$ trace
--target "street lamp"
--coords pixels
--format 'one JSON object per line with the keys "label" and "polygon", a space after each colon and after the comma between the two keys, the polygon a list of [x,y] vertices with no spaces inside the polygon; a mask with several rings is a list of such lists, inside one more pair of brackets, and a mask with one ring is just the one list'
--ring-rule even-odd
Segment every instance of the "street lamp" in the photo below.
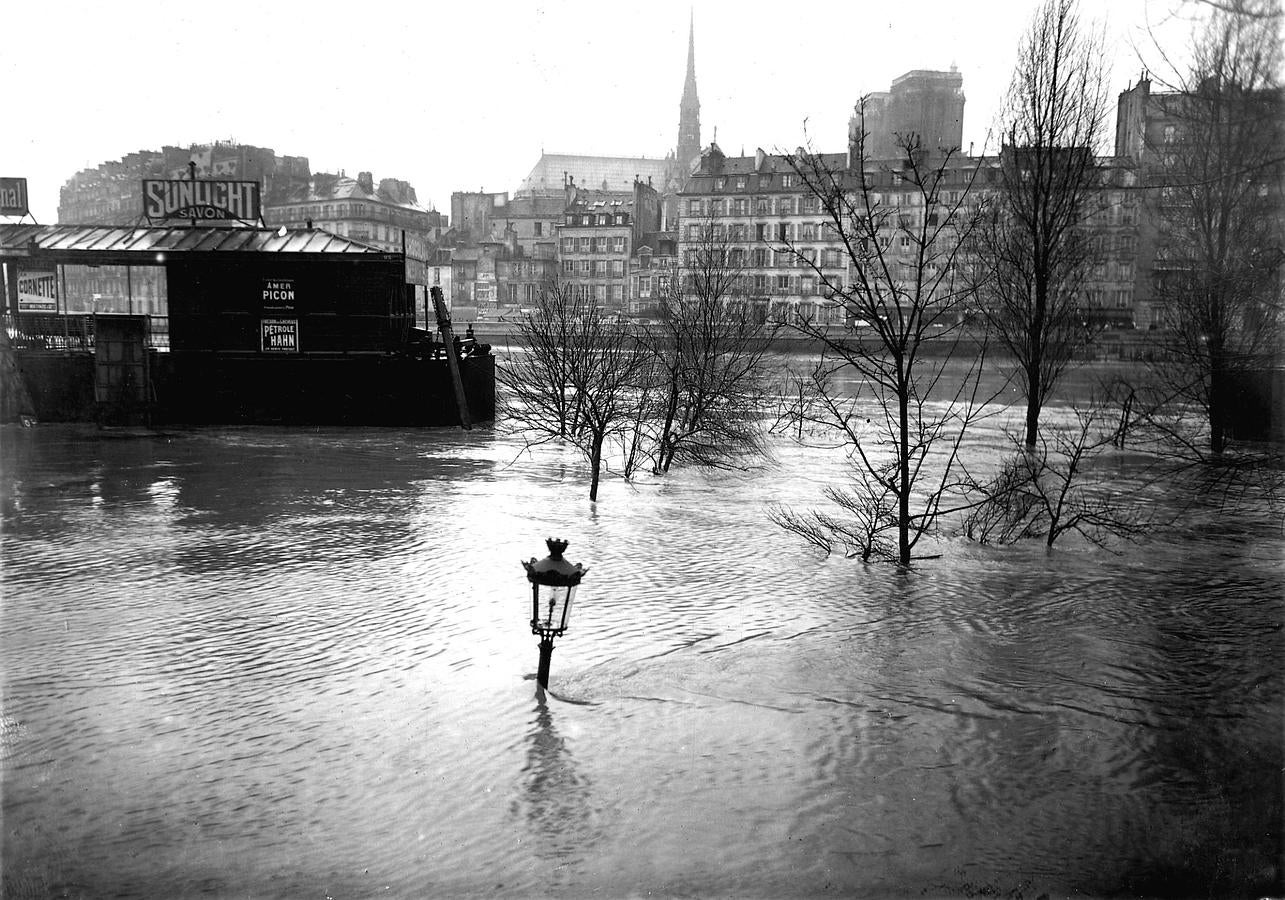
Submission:
{"label": "street lamp", "polygon": [[547,688],[549,669],[554,637],[561,636],[567,629],[573,600],[578,586],[587,570],[582,565],[569,563],[562,555],[568,544],[565,540],[549,538],[545,540],[549,551],[548,557],[538,560],[522,561],[531,587],[531,633],[541,636],[537,682],[541,688]]}

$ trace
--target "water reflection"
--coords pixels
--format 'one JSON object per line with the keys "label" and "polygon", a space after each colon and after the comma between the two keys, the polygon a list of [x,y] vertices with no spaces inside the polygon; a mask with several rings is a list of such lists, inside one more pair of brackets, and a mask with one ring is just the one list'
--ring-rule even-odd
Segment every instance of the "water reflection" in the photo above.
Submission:
{"label": "water reflection", "polygon": [[591,810],[593,789],[589,779],[579,770],[566,738],[559,734],[547,692],[536,686],[535,717],[526,738],[526,759],[521,771],[522,796],[512,804],[511,812],[524,820],[536,855],[551,866],[548,871],[551,881],[558,868],[582,862],[594,852],[598,832]]}

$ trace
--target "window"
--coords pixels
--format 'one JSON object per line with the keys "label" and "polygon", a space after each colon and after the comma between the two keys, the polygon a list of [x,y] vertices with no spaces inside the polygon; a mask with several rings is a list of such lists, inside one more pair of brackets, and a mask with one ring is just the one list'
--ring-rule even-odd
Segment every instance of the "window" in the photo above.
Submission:
{"label": "window", "polygon": [[733,200],[733,215],[748,215],[749,211],[749,204],[747,198],[737,198]]}
{"label": "window", "polygon": [[702,205],[701,200],[692,198],[688,202],[688,214],[695,216],[702,214],[701,204]]}
{"label": "window", "polygon": [[760,223],[755,225],[755,239],[758,241],[763,241],[767,239],[767,225]]}
{"label": "window", "polygon": [[766,198],[759,198],[756,203],[756,212],[760,215],[770,215],[771,209],[771,201]]}
{"label": "window", "polygon": [[738,223],[730,226],[730,236],[732,241],[737,242],[743,242],[746,238],[746,225]]}
{"label": "window", "polygon": [[610,260],[611,274],[614,276],[624,276],[624,264],[623,260]]}
{"label": "window", "polygon": [[816,239],[816,225],[813,223],[804,223],[801,227],[801,240],[811,241]]}
{"label": "window", "polygon": [[643,277],[638,279],[638,289],[640,297],[649,297],[651,293],[651,289],[652,279],[649,277]]}
{"label": "window", "polygon": [[801,277],[801,293],[806,296],[814,295],[816,291],[815,288],[815,280],[813,276],[808,275]]}
{"label": "window", "polygon": [[770,258],[770,251],[764,248],[756,248],[753,252],[753,266],[757,268],[762,268],[768,266]]}
{"label": "window", "polygon": [[768,276],[764,275],[756,275],[754,278],[754,286],[757,291],[762,292],[766,292],[768,288]]}
{"label": "window", "polygon": [[622,235],[620,236],[615,236],[612,243],[613,251],[617,253],[622,253],[626,252],[626,238]]}
{"label": "window", "polygon": [[715,199],[710,201],[710,215],[716,217],[722,216],[724,213],[724,201],[721,199]]}
{"label": "window", "polygon": [[609,224],[609,216],[606,214],[599,214],[597,217],[597,225],[605,225]]}
{"label": "window", "polygon": [[607,250],[607,237],[594,237],[592,246],[594,253],[605,253]]}
{"label": "window", "polygon": [[538,221],[533,223],[533,236],[542,236],[542,229],[543,223]]}
{"label": "window", "polygon": [[1163,133],[1163,143],[1168,144],[1174,144],[1176,137],[1176,127],[1171,124],[1164,126]]}
{"label": "window", "polygon": [[747,185],[747,180],[745,176],[737,176],[735,183],[735,187],[741,190],[745,189]]}
{"label": "window", "polygon": [[724,190],[726,183],[726,178],[722,177],[714,179],[714,190],[719,191]]}
{"label": "window", "polygon": [[605,302],[608,296],[607,291],[607,285],[603,284],[594,284],[594,299],[598,302]]}
{"label": "window", "polygon": [[778,213],[781,215],[790,215],[793,210],[792,198],[786,197],[781,197],[778,201]]}
{"label": "window", "polygon": [[796,176],[793,174],[783,174],[781,182],[783,188],[790,188],[794,186],[796,181]]}
{"label": "window", "polygon": [[610,286],[610,299],[615,302],[618,303],[623,301],[623,285],[619,284],[614,284]]}
{"label": "window", "polygon": [[575,238],[563,238],[561,241],[561,246],[562,252],[567,253],[574,252],[575,244]]}
{"label": "window", "polygon": [[582,276],[587,276],[591,274],[592,268],[592,260],[579,260],[579,270]]}
{"label": "window", "polygon": [[590,251],[591,242],[589,237],[580,237],[576,239],[576,251],[582,253],[586,253]]}
{"label": "window", "polygon": [[776,238],[780,241],[786,241],[790,239],[791,225],[784,223],[779,223],[776,228]]}
{"label": "window", "polygon": [[790,288],[790,275],[776,275],[776,286],[779,291],[788,292]]}

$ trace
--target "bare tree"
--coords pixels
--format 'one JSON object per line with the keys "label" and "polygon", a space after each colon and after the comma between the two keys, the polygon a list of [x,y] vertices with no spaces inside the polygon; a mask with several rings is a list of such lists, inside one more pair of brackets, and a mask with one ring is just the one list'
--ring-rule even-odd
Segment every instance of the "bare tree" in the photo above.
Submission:
{"label": "bare tree", "polygon": [[519,320],[517,330],[522,349],[499,367],[497,374],[505,416],[528,436],[529,446],[559,439],[570,443],[583,454],[590,467],[590,500],[596,500],[604,462],[604,452],[612,440],[625,440],[640,418],[639,409],[646,378],[648,355],[629,327],[609,320],[588,297],[576,297],[570,285],[554,284],[544,291],[534,312]]}
{"label": "bare tree", "polygon": [[744,293],[744,248],[734,245],[723,222],[713,215],[688,226],[697,230],[696,238],[686,243],[681,275],[661,298],[659,313],[661,326],[651,346],[655,358],[656,396],[654,469],[666,473],[677,460],[712,467],[732,466],[747,454],[761,451],[763,438],[762,420],[767,402],[766,378],[771,331],[755,314]]}
{"label": "bare tree", "polygon": [[935,532],[941,517],[968,506],[968,477],[959,455],[964,435],[985,409],[978,383],[985,348],[971,348],[967,358],[957,352],[962,318],[977,288],[964,274],[963,255],[981,216],[973,192],[979,163],[959,158],[954,150],[929,155],[915,135],[899,135],[900,157],[880,164],[867,158],[864,127],[855,135],[851,166],[837,169],[828,158],[804,148],[785,158],[805,193],[815,199],[832,243],[840,247],[846,264],[846,282],[807,249],[785,241],[799,266],[809,268],[849,321],[865,323],[866,339],[843,336],[805,316],[790,319],[789,326],[824,346],[823,364],[812,377],[818,401],[807,405],[819,423],[831,430],[850,450],[858,475],[850,493],[830,497],[857,520],[844,526],[826,515],[806,516],[779,509],[773,519],[819,546],[838,543],[863,556],[877,555],[910,566],[920,539]]}
{"label": "bare tree", "polygon": [[[1282,19],[1279,0],[1229,0],[1214,7],[1199,28],[1190,65],[1172,93],[1155,96],[1163,126],[1148,139],[1146,172],[1152,211],[1158,225],[1155,291],[1168,316],[1154,373],[1160,386],[1149,419],[1175,444],[1197,455],[1203,442],[1215,456],[1224,453],[1231,434],[1237,390],[1252,373],[1266,369],[1281,352],[1282,298],[1282,262],[1285,257],[1285,210],[1282,206],[1282,177],[1285,172],[1285,96],[1280,85]],[[1201,429],[1192,429],[1191,410],[1199,411]]]}
{"label": "bare tree", "polygon": [[1089,223],[1104,197],[1095,151],[1102,142],[1108,108],[1102,39],[1081,21],[1077,0],[1046,0],[1036,12],[1018,52],[1018,60],[1001,115],[1002,147],[999,186],[993,197],[991,215],[977,233],[976,263],[982,278],[979,304],[998,342],[1013,356],[1026,398],[1025,444],[1035,447],[1041,411],[1061,374],[1090,335],[1081,318],[1083,285],[1096,260]]}
{"label": "bare tree", "polygon": [[1067,427],[1042,428],[1035,448],[1011,435],[1019,449],[984,488],[988,499],[965,515],[964,530],[968,537],[983,543],[1008,543],[1023,539],[1040,539],[1049,547],[1066,534],[1076,533],[1100,547],[1113,538],[1131,538],[1144,532],[1151,526],[1138,501],[1117,495],[1115,475],[1096,468],[1100,456],[1116,442],[1116,412],[1104,401],[1094,400],[1084,407],[1075,409],[1075,423]]}

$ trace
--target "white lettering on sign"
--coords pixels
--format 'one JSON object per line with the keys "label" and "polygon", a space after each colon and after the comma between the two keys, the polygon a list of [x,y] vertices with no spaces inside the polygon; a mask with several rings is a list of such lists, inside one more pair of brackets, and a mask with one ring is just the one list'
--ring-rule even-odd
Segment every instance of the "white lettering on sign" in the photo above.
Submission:
{"label": "white lettering on sign", "polygon": [[293,279],[268,279],[263,282],[262,301],[265,307],[288,308],[293,308],[295,301],[295,291]]}
{"label": "white lettering on sign", "polygon": [[19,311],[53,311],[57,309],[57,276],[55,270],[35,270],[19,268],[17,274]]}
{"label": "white lettering on sign", "polygon": [[27,189],[27,182],[25,178],[7,178],[0,178],[0,215],[12,215],[23,216],[28,214]]}
{"label": "white lettering on sign", "polygon": [[188,218],[193,219],[229,219],[252,220],[259,218],[259,184],[255,182],[235,181],[193,181],[144,179],[143,184],[143,214],[150,219]]}
{"label": "white lettering on sign", "polygon": [[298,319],[262,319],[261,324],[261,351],[266,352],[298,352]]}

